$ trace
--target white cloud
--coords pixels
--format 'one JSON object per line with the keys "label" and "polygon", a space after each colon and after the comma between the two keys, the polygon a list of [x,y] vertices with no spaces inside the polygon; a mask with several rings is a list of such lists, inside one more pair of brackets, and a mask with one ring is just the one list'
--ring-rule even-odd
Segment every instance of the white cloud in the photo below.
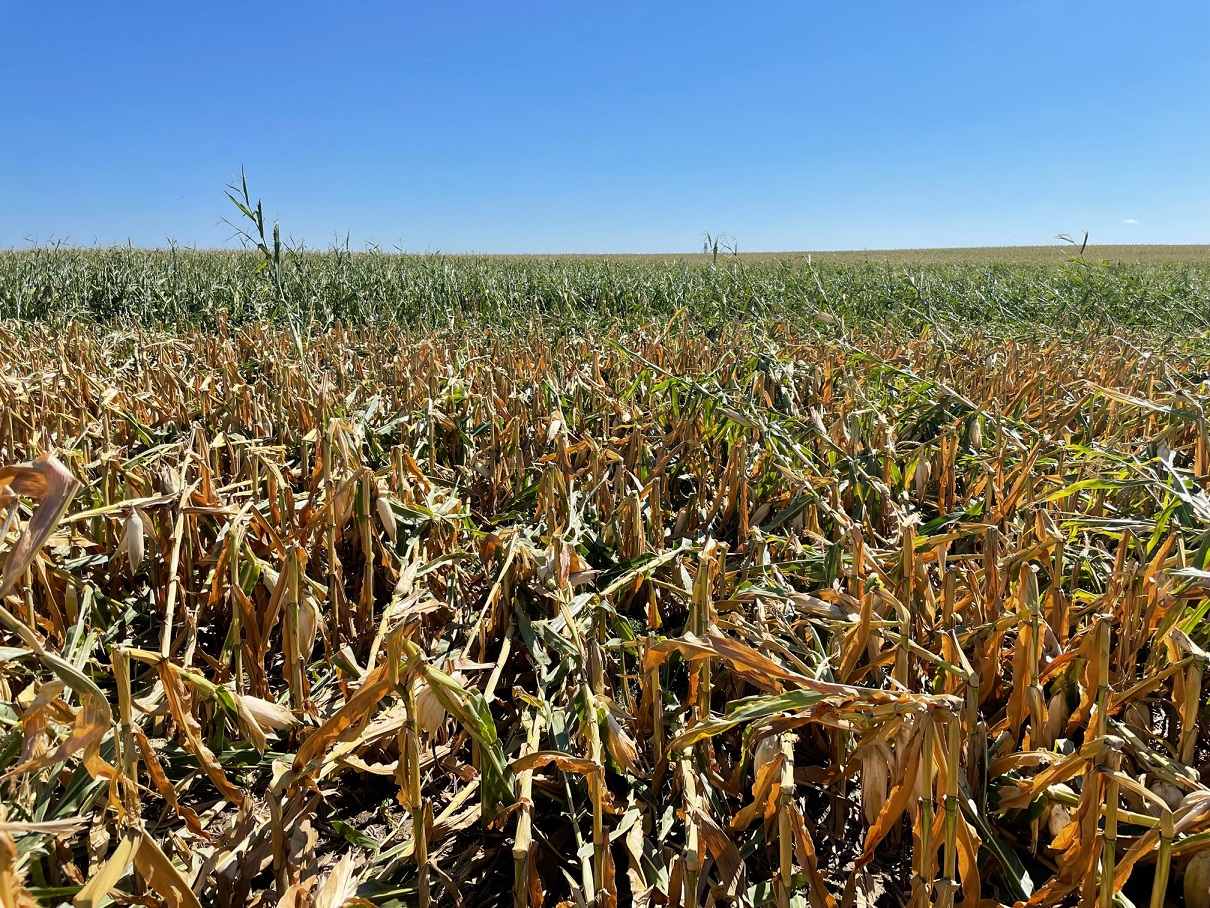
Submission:
{"label": "white cloud", "polygon": [[1139,220],[1132,218],[1127,218],[1122,221],[1123,224],[1130,225],[1135,225],[1139,224]]}

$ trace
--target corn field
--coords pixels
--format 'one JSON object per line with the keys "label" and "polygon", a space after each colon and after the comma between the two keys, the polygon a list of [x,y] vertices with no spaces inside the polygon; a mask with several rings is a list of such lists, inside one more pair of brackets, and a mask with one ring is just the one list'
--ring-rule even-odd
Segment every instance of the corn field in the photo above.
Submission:
{"label": "corn field", "polygon": [[858,254],[631,257],[477,257],[370,252],[285,250],[277,262],[258,253],[171,249],[64,249],[0,250],[0,318],[215,327],[291,321],[304,332],[309,325],[399,323],[438,331],[466,321],[504,327],[539,316],[547,324],[567,324],[582,332],[587,323],[606,331],[620,318],[631,324],[664,323],[683,308],[697,327],[713,333],[740,319],[765,324],[786,322],[808,328],[817,310],[861,324],[872,321],[915,330],[934,324],[961,331],[974,324],[1019,336],[1039,329],[1079,333],[1095,323],[1103,330],[1137,328],[1177,335],[1210,330],[1210,246],[1176,247],[1093,247],[1085,257],[1063,256],[1062,247]]}
{"label": "corn field", "polygon": [[1206,906],[1210,899],[1210,722],[1207,715],[1210,579],[1209,353],[1196,334],[1161,343],[1097,330],[1024,341],[1002,331],[849,327],[842,316],[737,321],[704,331],[689,313],[562,333],[541,324],[501,332],[482,319],[408,329],[395,324],[298,329],[246,319],[191,328],[9,322],[0,332],[0,542],[6,555],[0,601],[0,905],[295,906],[396,905],[751,906]]}

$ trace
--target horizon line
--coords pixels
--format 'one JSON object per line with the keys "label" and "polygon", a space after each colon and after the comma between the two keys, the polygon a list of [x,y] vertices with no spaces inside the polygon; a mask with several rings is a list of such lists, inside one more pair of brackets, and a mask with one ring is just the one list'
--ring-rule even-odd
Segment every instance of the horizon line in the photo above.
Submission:
{"label": "horizon line", "polygon": [[[610,252],[491,252],[431,250],[416,251],[395,246],[388,249],[374,243],[367,243],[361,248],[347,248],[336,245],[322,247],[306,245],[304,241],[292,248],[283,245],[284,250],[295,254],[340,252],[348,254],[376,254],[400,256],[441,256],[482,258],[571,257],[715,257],[712,251]],[[906,246],[815,249],[770,249],[738,251],[720,250],[716,256],[721,259],[766,256],[861,254],[928,252],[948,252],[1004,250],[1078,249],[1079,244],[1059,242],[1024,244],[987,244],[964,246]],[[35,242],[23,248],[12,245],[0,248],[0,252],[17,253],[40,251],[93,251],[102,252],[119,250],[206,253],[258,253],[256,247],[200,246],[169,243],[165,245],[142,245],[129,242],[85,245],[65,241]],[[1210,242],[1162,243],[1097,243],[1089,241],[1084,249],[1210,249]]]}

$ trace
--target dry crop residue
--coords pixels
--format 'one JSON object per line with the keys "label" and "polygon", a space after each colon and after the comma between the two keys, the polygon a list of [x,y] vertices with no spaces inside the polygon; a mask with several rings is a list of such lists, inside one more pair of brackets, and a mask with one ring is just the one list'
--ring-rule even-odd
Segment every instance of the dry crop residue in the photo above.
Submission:
{"label": "dry crop residue", "polygon": [[169,905],[544,904],[942,905],[1110,903],[1119,889],[1134,900],[1196,898],[1210,837],[1204,685],[1210,506],[1204,357],[1101,337],[1036,346],[999,338],[846,334],[841,326],[705,337],[677,323],[607,335],[506,339],[474,330],[417,337],[398,329],[326,332],[307,341],[262,325],[230,335],[25,327],[4,338],[0,391],[0,479],[5,563],[0,672],[0,892],[9,903],[157,899]]}

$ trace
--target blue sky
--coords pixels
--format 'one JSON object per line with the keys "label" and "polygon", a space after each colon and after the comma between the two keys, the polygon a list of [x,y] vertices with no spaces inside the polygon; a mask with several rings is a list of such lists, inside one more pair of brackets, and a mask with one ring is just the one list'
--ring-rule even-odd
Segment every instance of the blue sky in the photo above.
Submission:
{"label": "blue sky", "polygon": [[44,242],[224,245],[230,235],[223,185],[241,166],[286,235],[318,247],[350,232],[352,244],[448,252],[696,252],[706,231],[732,234],[743,251],[1031,244],[1090,229],[1093,243],[1210,243],[1210,5],[1202,0],[1162,2],[730,2],[171,3],[154,4],[0,2],[0,248]]}

